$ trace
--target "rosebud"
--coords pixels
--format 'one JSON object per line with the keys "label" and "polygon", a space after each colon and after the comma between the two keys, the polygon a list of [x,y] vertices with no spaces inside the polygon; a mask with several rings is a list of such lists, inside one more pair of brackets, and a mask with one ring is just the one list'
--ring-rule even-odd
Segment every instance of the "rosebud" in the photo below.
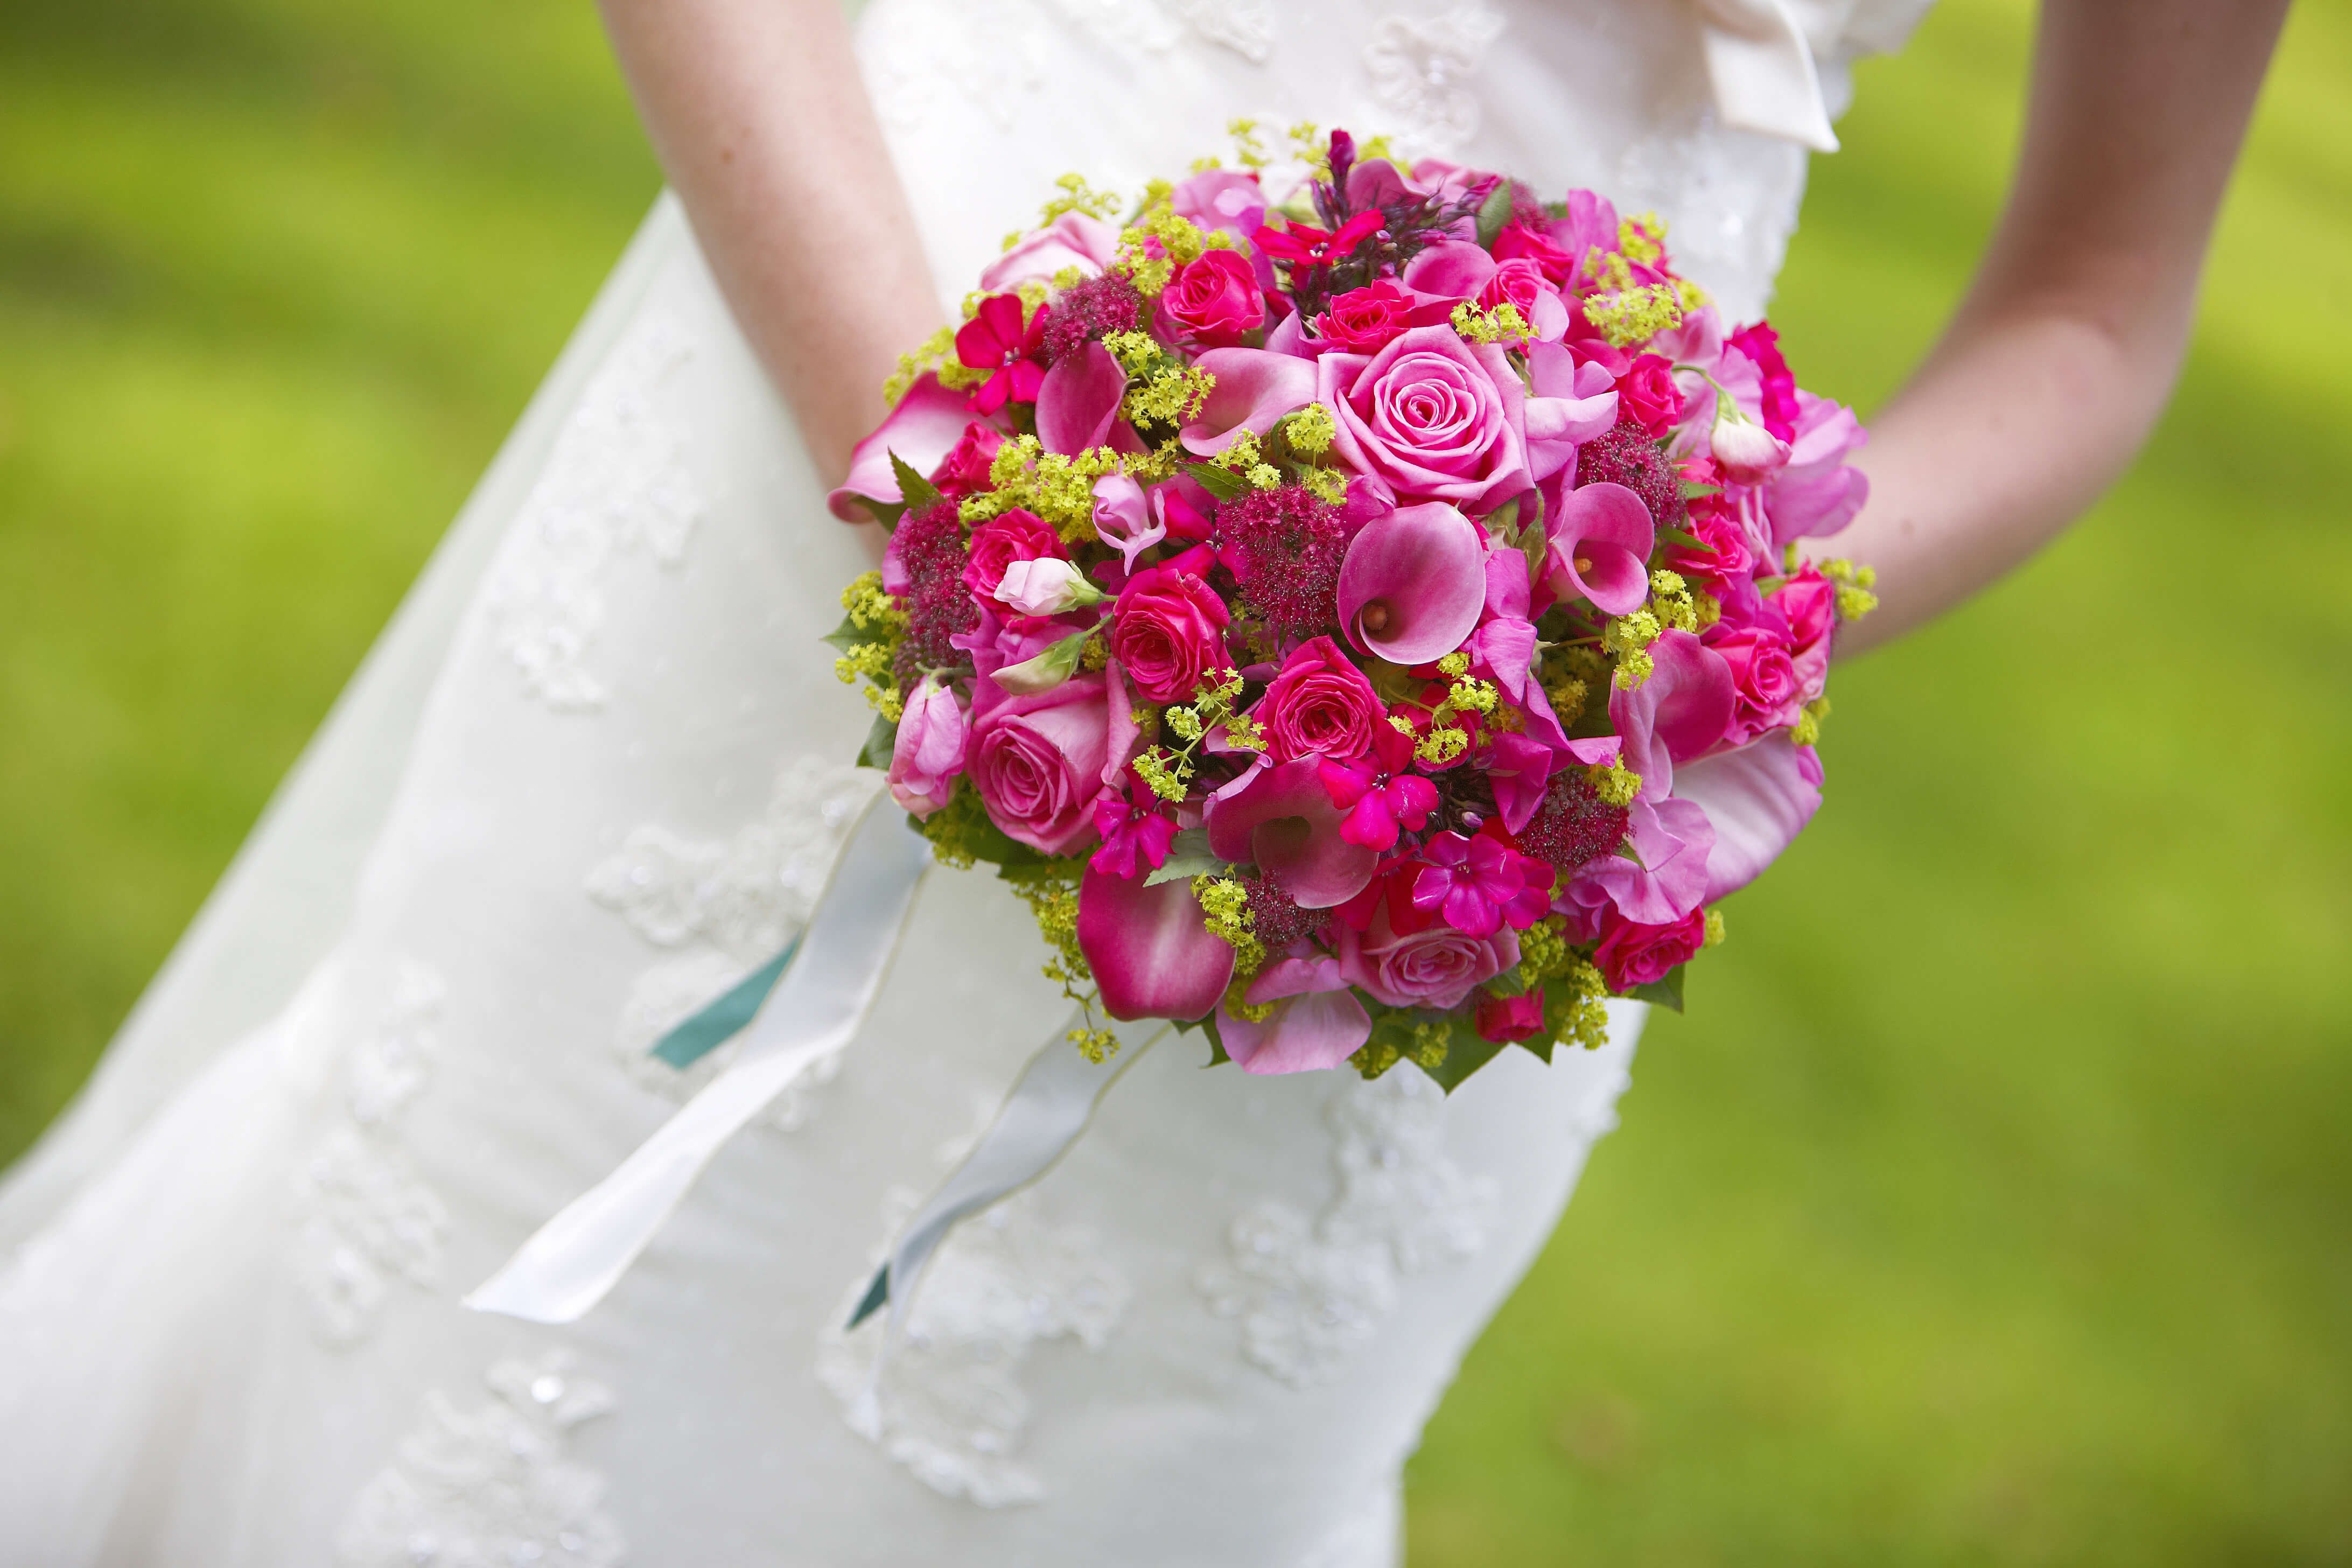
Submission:
{"label": "rosebud", "polygon": [[1080,568],[1069,561],[1056,557],[1040,557],[1009,563],[993,597],[1022,615],[1050,616],[1103,601],[1105,595],[1086,578]]}
{"label": "rosebud", "polygon": [[1711,451],[1717,465],[1727,478],[1739,484],[1757,484],[1786,465],[1791,449],[1760,424],[1748,417],[1727,396],[1717,395],[1717,416],[1711,430]]}

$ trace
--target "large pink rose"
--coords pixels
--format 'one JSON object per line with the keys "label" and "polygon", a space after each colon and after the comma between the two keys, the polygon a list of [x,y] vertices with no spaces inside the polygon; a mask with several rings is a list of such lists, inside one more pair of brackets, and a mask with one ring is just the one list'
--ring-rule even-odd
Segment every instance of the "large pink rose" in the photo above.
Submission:
{"label": "large pink rose", "polygon": [[961,580],[976,599],[990,600],[1002,582],[1006,568],[1017,561],[1066,556],[1057,532],[1032,511],[1016,509],[1003,513],[974,530],[969,540],[969,557]]}
{"label": "large pink rose", "polygon": [[1165,324],[1173,324],[1176,335],[1203,346],[1230,346],[1265,321],[1265,306],[1251,264],[1236,250],[1212,247],[1176,272],[1160,297]]}
{"label": "large pink rose", "polygon": [[894,802],[919,817],[926,816],[948,804],[955,776],[963,771],[966,763],[967,719],[954,691],[928,675],[908,698],[897,732],[887,783]]}
{"label": "large pink rose", "polygon": [[1232,667],[1223,638],[1230,616],[1220,595],[1194,574],[1163,564],[1130,577],[1117,603],[1109,646],[1139,692],[1151,702],[1188,701],[1204,677]]}
{"label": "large pink rose", "polygon": [[1400,501],[1443,500],[1476,517],[1530,487],[1523,386],[1499,347],[1467,343],[1449,326],[1433,325],[1408,330],[1374,356],[1328,353],[1317,362],[1317,398],[1335,412],[1339,453],[1349,466],[1379,481]]}
{"label": "large pink rose", "polygon": [[1383,899],[1361,935],[1345,921],[1336,921],[1342,977],[1389,1006],[1447,1010],[1461,1005],[1474,988],[1520,962],[1518,934],[1506,926],[1485,938],[1472,938],[1440,921],[1402,936],[1393,931]]}
{"label": "large pink rose", "polygon": [[1084,675],[1040,694],[1007,697],[985,708],[972,724],[967,763],[968,773],[992,821],[1010,837],[1051,856],[1069,853],[1092,829],[1092,805],[1104,788],[1103,773],[1113,745],[1110,732],[1115,717],[1103,675]]}
{"label": "large pink rose", "polygon": [[1722,743],[1736,748],[1769,731],[1795,724],[1803,700],[1800,679],[1786,644],[1770,626],[1758,625],[1709,636],[1705,644],[1729,666],[1734,689],[1734,714]]}
{"label": "large pink rose", "polygon": [[1696,910],[1669,924],[1643,924],[1625,920],[1612,909],[1601,916],[1601,936],[1593,959],[1612,990],[1621,992],[1636,985],[1654,983],[1695,954],[1705,943],[1704,912]]}
{"label": "large pink rose", "polygon": [[1255,715],[1265,726],[1276,762],[1286,763],[1307,754],[1344,762],[1364,755],[1371,746],[1375,725],[1384,722],[1382,703],[1371,684],[1328,636],[1314,638],[1296,650],[1269,687]]}

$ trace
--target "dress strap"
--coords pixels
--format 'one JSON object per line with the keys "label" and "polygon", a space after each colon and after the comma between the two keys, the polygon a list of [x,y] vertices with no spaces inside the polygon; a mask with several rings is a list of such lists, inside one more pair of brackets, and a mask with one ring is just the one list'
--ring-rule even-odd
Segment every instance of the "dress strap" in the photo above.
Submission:
{"label": "dress strap", "polygon": [[1794,142],[1820,153],[1838,150],[1811,46],[1786,0],[1694,0],[1700,16],[1706,60],[1718,112],[1728,126]]}

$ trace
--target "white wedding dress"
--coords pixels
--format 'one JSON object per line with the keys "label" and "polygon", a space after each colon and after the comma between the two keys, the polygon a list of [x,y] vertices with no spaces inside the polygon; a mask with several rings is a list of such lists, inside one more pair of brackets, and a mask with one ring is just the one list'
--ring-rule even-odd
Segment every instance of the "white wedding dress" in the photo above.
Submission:
{"label": "white wedding dress", "polygon": [[[1400,1468],[1462,1355],[1542,1245],[1626,1082],[1639,1009],[1619,1012],[1609,1048],[1543,1063],[1509,1051],[1447,1102],[1415,1070],[1252,1079],[1175,1039],[1143,1057],[1071,1156],[1036,1187],[957,1234],[929,1269],[869,1436],[846,1421],[880,1326],[841,1327],[898,1222],[950,1166],[1061,1012],[1026,911],[982,873],[933,872],[866,1033],[725,1150],[633,1273],[583,1322],[559,1330],[467,1312],[457,1299],[656,1127],[716,1065],[680,1074],[645,1055],[660,1030],[772,954],[798,928],[874,775],[849,768],[868,719],[817,644],[861,559],[667,197],[659,203],[445,545],[76,1106],[0,1193],[0,1565],[1191,1565],[1358,1568],[1397,1561]],[[877,0],[859,24],[864,66],[947,299],[957,299],[1065,169],[1123,192],[1225,146],[1228,119],[1313,120],[1666,216],[1676,257],[1739,320],[1759,314],[1801,195],[1803,150],[1721,123],[1702,33],[1780,0]],[[1899,43],[1926,0],[1789,0],[1835,108],[1853,54]]]}

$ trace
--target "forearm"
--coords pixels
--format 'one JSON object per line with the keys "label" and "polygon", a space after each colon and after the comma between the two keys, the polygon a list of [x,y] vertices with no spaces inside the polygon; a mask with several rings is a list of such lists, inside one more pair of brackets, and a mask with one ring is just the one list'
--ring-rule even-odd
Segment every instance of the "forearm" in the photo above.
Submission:
{"label": "forearm", "polygon": [[2169,396],[2188,338],[2210,232],[2284,14],[2287,0],[2045,0],[2024,149],[2010,204],[1969,296],[1937,349],[1906,390],[1873,420],[1873,440],[1859,460],[1873,483],[1869,507],[1848,531],[1807,548],[1875,564],[1883,608],[1840,641],[1848,653],[1894,637],[1990,584],[2056,536],[2129,465]]}
{"label": "forearm", "polygon": [[851,447],[884,416],[880,387],[899,353],[926,338],[941,320],[918,234],[864,88],[836,0],[599,0],[605,24],[664,170],[684,204],[702,249],[739,324],[793,412],[823,479],[831,483],[846,471]]}

